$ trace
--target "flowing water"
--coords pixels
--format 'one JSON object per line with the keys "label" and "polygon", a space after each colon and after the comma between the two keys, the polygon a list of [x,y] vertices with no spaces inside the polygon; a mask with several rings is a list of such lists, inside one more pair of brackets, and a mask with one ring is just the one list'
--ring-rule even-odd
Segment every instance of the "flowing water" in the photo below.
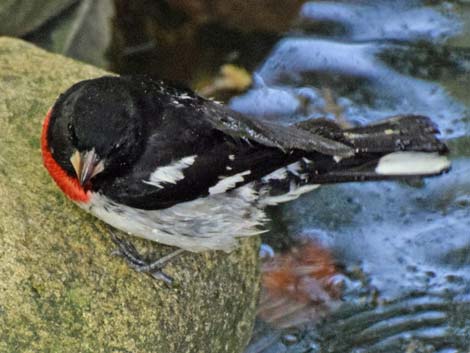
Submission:
{"label": "flowing water", "polygon": [[326,2],[317,1],[304,4],[298,24],[279,41],[255,72],[255,83],[252,89],[230,101],[231,107],[245,113],[287,124],[318,116],[339,117],[352,123],[365,123],[395,114],[410,113],[430,116],[437,124],[452,150],[453,169],[447,175],[415,183],[388,182],[326,186],[282,208],[282,212],[275,212],[276,220],[273,228],[282,229],[290,238],[302,233],[329,248],[344,267],[345,285],[342,304],[324,320],[308,330],[274,331],[260,324],[248,352],[276,353],[281,352],[470,352],[470,14],[470,3],[466,1],[364,1]]}

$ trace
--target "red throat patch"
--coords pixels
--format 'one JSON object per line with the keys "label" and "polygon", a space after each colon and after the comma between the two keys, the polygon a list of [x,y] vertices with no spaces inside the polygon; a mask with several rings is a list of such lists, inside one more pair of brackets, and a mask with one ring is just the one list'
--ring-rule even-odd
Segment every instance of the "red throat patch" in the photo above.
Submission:
{"label": "red throat patch", "polygon": [[44,165],[53,179],[62,191],[73,201],[85,203],[89,201],[90,196],[79,183],[78,179],[70,176],[67,173],[55,160],[52,155],[48,145],[47,136],[52,109],[49,109],[44,121],[42,129],[41,142],[41,147]]}

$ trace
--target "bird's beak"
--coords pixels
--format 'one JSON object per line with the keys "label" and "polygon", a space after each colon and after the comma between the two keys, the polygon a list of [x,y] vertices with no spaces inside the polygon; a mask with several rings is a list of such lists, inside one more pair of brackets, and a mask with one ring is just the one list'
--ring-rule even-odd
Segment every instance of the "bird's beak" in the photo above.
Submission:
{"label": "bird's beak", "polygon": [[91,178],[92,178],[104,170],[104,163],[100,159],[96,153],[94,149],[84,152],[75,151],[70,160],[79,181],[82,186],[86,185]]}

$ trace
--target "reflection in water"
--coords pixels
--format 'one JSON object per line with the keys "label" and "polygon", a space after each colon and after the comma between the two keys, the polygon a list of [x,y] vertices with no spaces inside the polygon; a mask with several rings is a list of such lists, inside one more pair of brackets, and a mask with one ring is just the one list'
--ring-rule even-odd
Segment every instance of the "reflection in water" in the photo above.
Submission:
{"label": "reflection in water", "polygon": [[232,99],[230,104],[232,108],[245,114],[272,120],[276,120],[281,123],[294,123],[300,121],[300,117],[322,116],[324,111],[325,102],[319,91],[314,88],[307,87],[298,89],[287,86],[270,87],[265,85],[261,78],[257,77],[255,81],[256,86],[245,94]]}
{"label": "reflection in water", "polygon": [[467,352],[462,349],[468,348],[468,325],[465,332],[465,318],[470,312],[470,299],[441,295],[435,295],[427,293],[400,298],[377,308],[368,308],[364,306],[358,310],[348,312],[344,310],[319,329],[318,335],[323,345],[328,347],[328,352],[335,353],[353,352],[372,353],[381,352],[385,353],[404,352],[433,352],[448,353]]}
{"label": "reflection in water", "polygon": [[[331,248],[334,257],[343,264],[348,279],[342,296],[343,302],[333,316],[317,324],[317,330],[276,331],[260,323],[248,352],[339,352],[465,352],[470,345],[470,234],[470,148],[467,140],[470,135],[468,85],[458,82],[468,82],[470,66],[456,60],[443,61],[431,56],[424,61],[421,48],[431,48],[430,52],[439,52],[444,45],[450,57],[456,58],[464,49],[451,47],[446,41],[464,28],[453,12],[456,5],[444,4],[439,7],[424,7],[420,1],[363,1],[350,2],[310,2],[304,5],[295,35],[288,35],[278,43],[256,73],[253,89],[229,102],[233,108],[258,117],[290,123],[325,114],[329,117],[324,89],[329,88],[338,95],[336,102],[345,118],[354,123],[363,123],[399,113],[413,113],[431,116],[437,123],[454,150],[453,170],[448,175],[414,184],[390,183],[347,184],[324,187],[294,203],[283,207],[282,219],[290,234],[311,234],[312,239]],[[418,78],[411,76],[410,71],[388,64],[407,61],[418,67],[426,63]],[[435,71],[436,65],[445,73],[434,82],[425,73]],[[443,83],[452,88],[452,96],[443,88]],[[468,101],[458,101],[455,97],[462,97]],[[406,59],[399,58],[406,51]]]}
{"label": "reflection in water", "polygon": [[[325,85],[332,88],[335,92],[344,94],[346,99],[341,100],[346,117],[360,123],[380,119],[391,115],[409,113],[432,116],[443,131],[453,131],[453,136],[461,135],[462,127],[455,126],[457,118],[463,116],[466,108],[454,100],[437,84],[404,75],[389,67],[378,58],[378,54],[386,49],[391,50],[394,46],[381,43],[341,43],[323,39],[305,38],[287,38],[280,42],[258,72],[263,85],[292,84],[297,85],[320,84],[320,88]],[[242,109],[247,106],[253,106],[253,93],[248,92],[246,102],[240,96],[232,101],[232,107],[246,113],[257,114],[254,110]],[[265,100],[276,101],[274,107],[281,105],[279,98],[266,93]],[[297,118],[301,119],[309,117],[304,115]],[[364,103],[369,103],[365,108]],[[342,81],[346,81],[346,87]]]}
{"label": "reflection in water", "polygon": [[[426,181],[426,185],[419,188],[393,183],[344,184],[340,186],[324,187],[313,196],[295,203],[285,211],[285,219],[293,232],[313,227],[331,235],[329,246],[335,250],[337,257],[350,264],[360,264],[364,272],[368,274],[372,285],[380,291],[382,299],[391,298],[417,291],[447,292],[451,290],[457,294],[470,284],[470,254],[464,255],[470,247],[470,204],[461,201],[470,195],[470,159],[454,161],[452,172],[439,178]],[[454,256],[460,250],[462,255],[458,261]],[[312,230],[312,234],[318,234]]]}
{"label": "reflection in water", "polygon": [[341,294],[341,287],[342,277],[331,255],[327,249],[310,240],[299,246],[293,247],[286,253],[264,260],[262,268],[262,287],[258,311],[258,316],[265,322],[277,328],[288,328],[297,327],[319,319],[327,314],[338,305],[338,300]]}
{"label": "reflection in water", "polygon": [[328,2],[316,1],[305,4],[300,15],[303,21],[326,22],[330,25],[338,24],[346,31],[342,37],[348,40],[367,41],[384,39],[391,40],[401,40],[409,42],[420,40],[432,41],[436,42],[446,40],[449,36],[457,34],[461,28],[461,24],[453,18],[444,15],[428,7],[421,7],[417,1],[378,1],[374,2],[368,1],[356,1],[352,3],[339,4],[335,2]]}

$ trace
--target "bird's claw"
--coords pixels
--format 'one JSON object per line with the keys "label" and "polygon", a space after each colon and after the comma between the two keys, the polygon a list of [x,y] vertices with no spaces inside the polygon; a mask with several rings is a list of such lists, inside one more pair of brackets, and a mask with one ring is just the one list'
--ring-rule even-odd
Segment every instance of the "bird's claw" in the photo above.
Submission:
{"label": "bird's claw", "polygon": [[120,238],[113,231],[109,231],[113,242],[118,246],[112,253],[112,255],[119,256],[125,259],[129,266],[138,272],[145,273],[157,280],[161,280],[170,286],[174,280],[171,277],[162,271],[162,269],[167,263],[169,261],[184,251],[183,249],[179,249],[152,262],[145,261],[142,256],[130,241]]}

